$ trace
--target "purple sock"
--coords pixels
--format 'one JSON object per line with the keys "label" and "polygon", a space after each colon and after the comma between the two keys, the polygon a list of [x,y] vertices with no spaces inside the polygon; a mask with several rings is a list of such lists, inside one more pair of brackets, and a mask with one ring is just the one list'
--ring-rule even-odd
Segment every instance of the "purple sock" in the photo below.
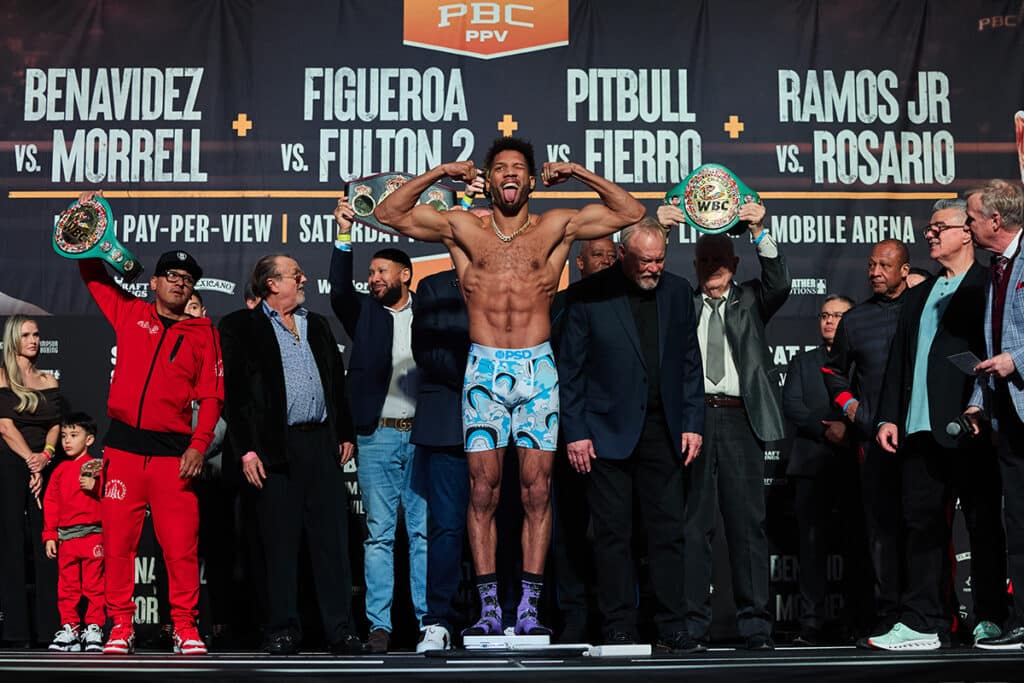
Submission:
{"label": "purple sock", "polygon": [[463,635],[498,635],[502,633],[502,613],[497,593],[497,581],[496,574],[478,576],[476,582],[481,604],[481,611],[479,620],[473,625],[463,631]]}
{"label": "purple sock", "polygon": [[539,623],[538,604],[543,588],[543,576],[538,574],[532,574],[524,572],[522,576],[522,596],[517,611],[517,620],[515,631],[517,635],[551,635],[551,630]]}

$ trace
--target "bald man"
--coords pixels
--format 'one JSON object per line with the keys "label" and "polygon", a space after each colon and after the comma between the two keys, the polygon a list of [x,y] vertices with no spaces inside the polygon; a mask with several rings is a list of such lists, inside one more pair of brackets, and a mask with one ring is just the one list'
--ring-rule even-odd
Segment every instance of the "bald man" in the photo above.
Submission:
{"label": "bald man", "polygon": [[[852,438],[861,448],[861,483],[866,527],[873,570],[874,592],[876,597],[874,625],[859,625],[869,636],[887,633],[898,621],[901,583],[900,506],[900,474],[897,462],[874,442],[876,416],[891,345],[904,300],[910,268],[908,248],[900,240],[883,240],[874,246],[868,260],[867,273],[872,296],[845,314],[840,322],[823,371],[831,400],[842,410],[853,429]],[[870,647],[864,638],[857,644]]]}

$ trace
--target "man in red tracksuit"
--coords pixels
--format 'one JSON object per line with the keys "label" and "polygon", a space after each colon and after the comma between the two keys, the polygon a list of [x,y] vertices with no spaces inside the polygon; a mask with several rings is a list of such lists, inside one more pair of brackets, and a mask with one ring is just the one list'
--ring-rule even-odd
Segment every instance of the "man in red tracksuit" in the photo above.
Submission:
{"label": "man in red tracksuit", "polygon": [[[134,648],[134,563],[147,503],[167,568],[175,653],[206,654],[206,648],[196,628],[199,579],[197,555],[198,533],[198,502],[190,480],[199,474],[223,403],[223,373],[218,334],[208,318],[192,318],[184,310],[202,270],[193,258],[184,251],[170,251],[161,256],[149,284],[157,299],[151,304],[130,295],[113,281],[99,260],[80,260],[81,275],[95,301],[115,330],[118,351],[108,399],[109,428],[105,438],[103,517],[107,612],[114,625],[103,651],[109,654],[128,654]],[[193,400],[199,403],[196,427],[192,429]]]}
{"label": "man in red tracksuit", "polygon": [[[62,418],[61,441],[66,458],[57,466],[48,483],[43,502],[44,523],[42,535],[47,557],[58,560],[57,604],[62,625],[48,649],[61,652],[102,651],[103,639],[102,627],[105,622],[103,574],[103,548],[100,495],[102,491],[102,480],[99,474],[100,460],[92,457],[88,451],[95,438],[96,423],[85,413],[73,413]],[[87,601],[84,632],[80,629],[78,607],[83,595]]]}

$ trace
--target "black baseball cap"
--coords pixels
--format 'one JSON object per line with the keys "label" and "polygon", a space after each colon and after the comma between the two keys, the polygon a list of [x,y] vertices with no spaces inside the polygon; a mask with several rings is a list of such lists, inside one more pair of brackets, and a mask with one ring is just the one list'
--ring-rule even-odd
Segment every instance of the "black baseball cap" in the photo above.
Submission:
{"label": "black baseball cap", "polygon": [[178,250],[174,251],[168,251],[161,255],[156,265],[155,273],[158,276],[163,274],[170,269],[182,270],[188,273],[197,281],[202,277],[203,272],[200,266],[192,256],[185,251]]}

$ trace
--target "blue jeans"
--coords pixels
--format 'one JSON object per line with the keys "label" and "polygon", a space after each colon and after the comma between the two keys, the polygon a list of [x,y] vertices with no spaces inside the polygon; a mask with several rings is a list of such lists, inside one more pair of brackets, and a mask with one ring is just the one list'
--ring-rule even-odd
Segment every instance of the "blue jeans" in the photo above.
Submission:
{"label": "blue jeans", "polygon": [[427,506],[424,494],[426,473],[422,459],[416,456],[417,449],[409,440],[411,433],[381,426],[372,434],[358,437],[358,457],[357,474],[369,533],[364,545],[364,567],[366,586],[366,615],[372,629],[392,630],[391,613],[394,588],[394,539],[400,504],[405,513],[405,524],[409,541],[410,589],[416,618],[421,626],[426,612],[427,528]]}
{"label": "blue jeans", "polygon": [[427,602],[428,609],[424,624],[440,624],[451,631],[459,616],[454,606],[454,602],[462,574],[462,555],[469,497],[469,481],[467,461],[462,445],[446,449],[419,446],[420,456],[428,462],[429,478],[428,490],[429,524],[428,577]]}

